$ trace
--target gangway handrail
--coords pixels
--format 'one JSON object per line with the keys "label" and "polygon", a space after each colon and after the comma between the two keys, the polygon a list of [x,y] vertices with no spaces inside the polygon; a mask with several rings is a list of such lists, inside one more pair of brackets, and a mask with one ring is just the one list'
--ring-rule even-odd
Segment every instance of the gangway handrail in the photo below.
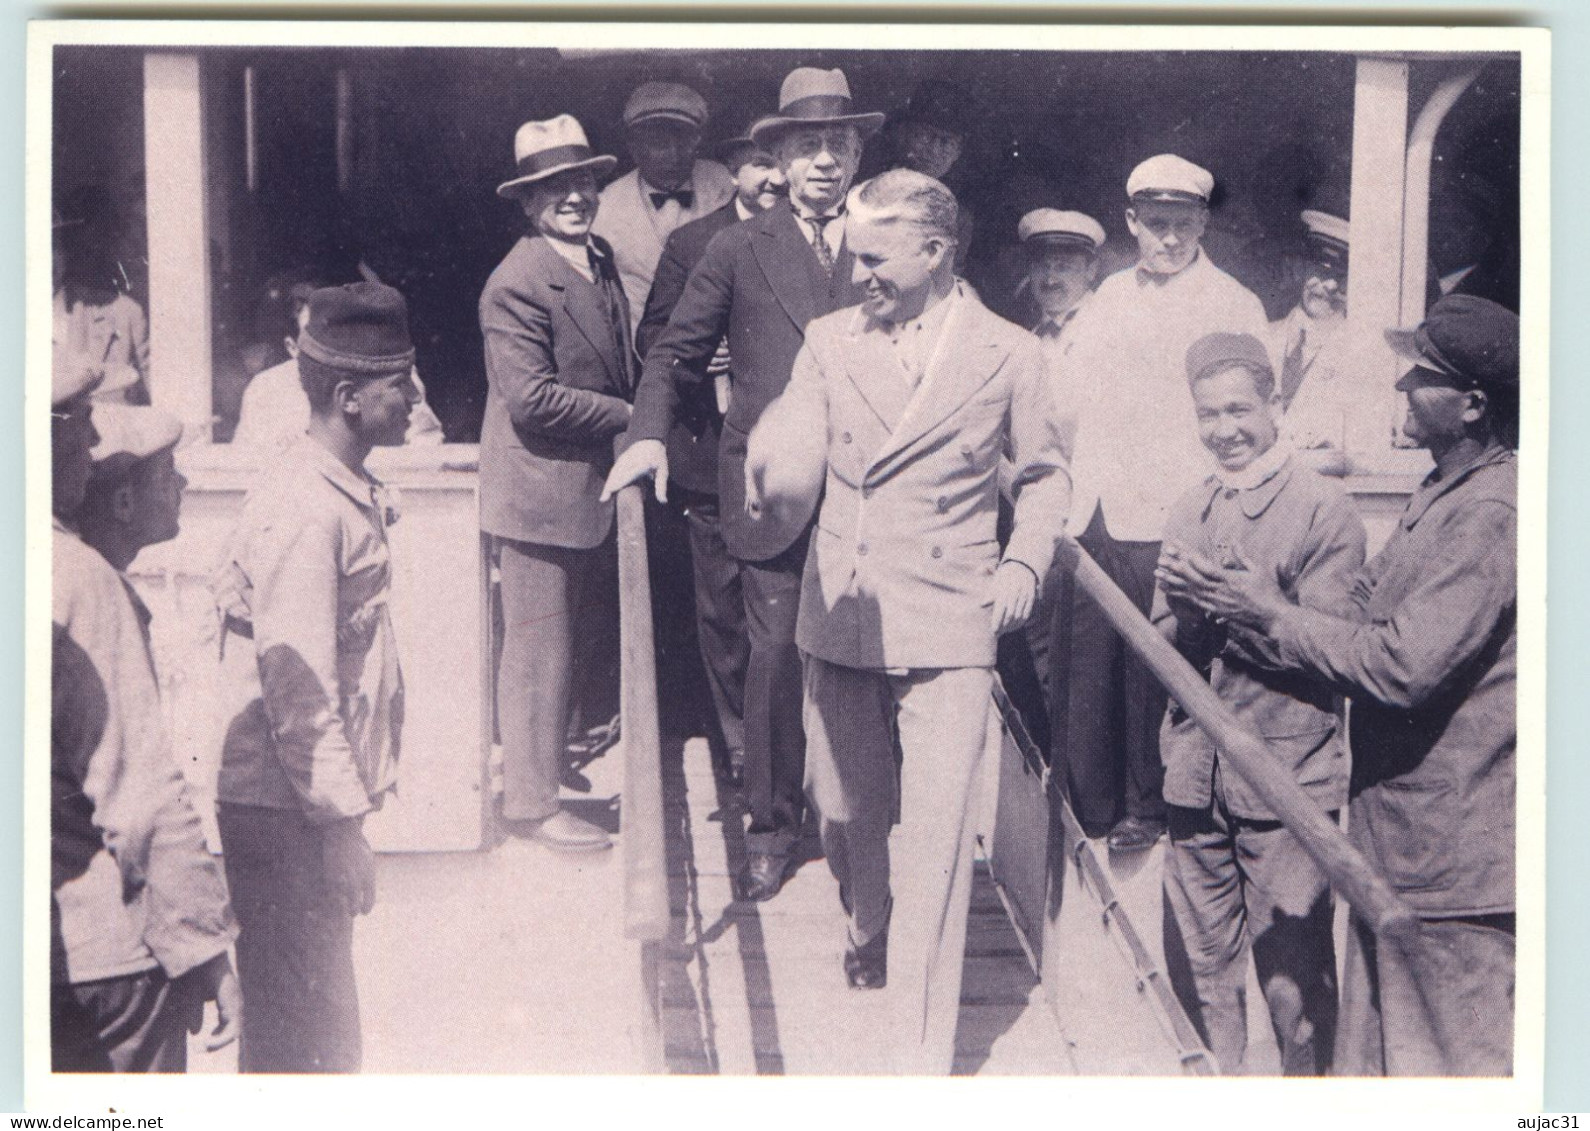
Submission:
{"label": "gangway handrail", "polygon": [[1202,677],[1151,624],[1069,533],[1064,538],[1059,552],[1074,562],[1075,581],[1096,603],[1126,643],[1150,669],[1167,691],[1215,742],[1223,757],[1280,819],[1327,876],[1330,883],[1380,936],[1398,940],[1413,940],[1419,929],[1418,917],[1379,871],[1366,861],[1319,806],[1269,754],[1265,742],[1237,717]]}
{"label": "gangway handrail", "polygon": [[639,485],[629,485],[616,494],[620,632],[620,700],[623,767],[621,826],[624,937],[637,944],[636,1025],[633,1030],[640,1069],[656,1073],[666,1072],[666,1052],[662,1021],[661,982],[662,954],[670,922],[658,704],[651,595],[643,494]]}
{"label": "gangway handrail", "polygon": [[621,659],[621,724],[624,776],[622,799],[622,843],[624,870],[624,932],[627,939],[651,942],[665,938],[669,921],[657,686],[644,503],[639,485],[629,485],[616,495]]}

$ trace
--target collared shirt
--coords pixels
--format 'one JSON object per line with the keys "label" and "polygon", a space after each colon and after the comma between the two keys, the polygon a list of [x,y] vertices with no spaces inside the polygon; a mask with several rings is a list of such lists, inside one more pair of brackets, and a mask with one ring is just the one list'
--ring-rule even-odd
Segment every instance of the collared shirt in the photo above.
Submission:
{"label": "collared shirt", "polygon": [[950,307],[958,292],[958,288],[928,307],[919,317],[902,322],[879,324],[879,328],[888,336],[908,387],[914,390],[922,378],[939,340]]}
{"label": "collared shirt", "polygon": [[1089,292],[1076,305],[1056,318],[1044,315],[1032,329],[1039,340],[1039,346],[1050,388],[1050,392],[1067,457],[1074,454],[1076,426],[1080,407],[1077,375],[1067,370],[1066,359],[1072,352],[1076,339],[1073,329],[1080,313],[1088,303]]}
{"label": "collared shirt", "polygon": [[51,850],[52,891],[51,982],[81,983],[159,968],[175,979],[225,951],[238,935],[222,876],[208,848],[186,784],[168,741],[149,644],[148,613],[125,579],[95,551],[57,521],[53,534]]}
{"label": "collared shirt", "polygon": [[592,266],[592,258],[601,254],[588,236],[583,242],[573,242],[546,236],[545,241],[558,255],[566,260],[582,278],[594,285],[596,281],[596,276]]}
{"label": "collared shirt", "polygon": [[748,208],[737,195],[734,200],[735,211],[738,218],[742,222],[750,219],[754,216],[760,214]]}
{"label": "collared shirt", "polygon": [[[843,242],[846,218],[842,205],[835,205],[835,210],[822,214],[834,217],[820,227],[822,237],[833,258],[837,261]],[[790,204],[808,244],[815,244],[819,227],[812,219],[819,214],[806,203],[791,196]]]}
{"label": "collared shirt", "polygon": [[80,301],[68,308],[65,291],[57,290],[53,296],[52,348],[75,359],[73,363],[104,369],[105,377],[92,396],[97,401],[125,402],[132,391],[146,384],[150,370],[150,349],[148,323],[143,307],[129,295],[118,292],[108,303],[98,304]]}
{"label": "collared shirt", "polygon": [[[1293,461],[1283,445],[1276,444],[1242,472],[1211,476],[1176,502],[1166,523],[1165,539],[1227,566],[1242,564],[1276,578],[1290,601],[1337,616],[1348,611],[1348,583],[1364,562],[1366,534],[1353,506],[1339,486]],[[1227,631],[1188,605],[1171,606],[1161,589],[1155,593],[1155,620],[1175,614],[1178,650],[1206,676],[1223,703],[1265,740],[1269,750],[1322,809],[1333,810],[1347,802],[1348,768],[1332,689],[1304,675],[1267,669],[1227,645]],[[1212,739],[1177,707],[1171,707],[1162,738],[1165,801],[1175,805],[1204,810],[1220,795],[1234,814],[1250,820],[1275,820],[1275,815],[1246,781],[1225,766]]]}
{"label": "collared shirt", "polygon": [[1157,276],[1129,267],[1106,278],[1070,327],[1075,342],[1062,364],[1064,379],[1075,384],[1079,403],[1074,470],[1076,490],[1070,529],[1085,529],[1096,507],[1101,507],[1108,532],[1115,540],[1158,541],[1171,503],[1210,472],[1213,463],[1198,438],[1196,416],[1185,370],[1186,351],[1193,342],[1210,332],[1247,332],[1264,341],[1269,329],[1259,300],[1199,252],[1191,264],[1176,275]]}
{"label": "collared shirt", "polygon": [[378,807],[385,793],[395,787],[404,694],[390,613],[391,564],[386,527],[395,519],[389,495],[374,478],[355,474],[319,443],[304,436],[284,453],[248,497],[213,592],[222,618],[221,644],[227,715],[218,793],[223,802],[300,810],[315,822],[356,817]]}
{"label": "collared shirt", "polygon": [[[310,404],[301,382],[296,359],[290,359],[260,372],[251,379],[244,392],[237,426],[232,439],[232,445],[275,455],[304,435],[310,419]],[[443,443],[442,425],[426,401],[424,386],[415,370],[411,375],[419,391],[420,400],[413,408],[404,441],[405,445],[429,446]]]}
{"label": "collared shirt", "polygon": [[1351,696],[1352,794],[1349,836],[1418,911],[1430,915],[1478,915],[1513,911],[1516,762],[1517,467],[1514,453],[1496,444],[1447,477],[1434,471],[1414,494],[1397,528],[1379,554],[1357,573],[1349,591],[1355,617],[1347,621],[1292,607],[1272,625],[1272,642],[1245,642],[1286,667],[1310,673]]}

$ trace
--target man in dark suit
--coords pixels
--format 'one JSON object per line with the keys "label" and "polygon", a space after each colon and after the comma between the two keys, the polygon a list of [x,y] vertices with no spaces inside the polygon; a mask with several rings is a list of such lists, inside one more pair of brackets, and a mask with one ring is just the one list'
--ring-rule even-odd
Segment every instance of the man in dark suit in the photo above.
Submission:
{"label": "man in dark suit", "polygon": [[574,676],[576,624],[582,642],[591,636],[587,617],[574,615],[592,603],[587,589],[614,571],[613,506],[597,496],[611,463],[612,440],[629,422],[634,375],[627,306],[608,245],[589,234],[598,206],[596,176],[616,164],[614,157],[593,155],[577,120],[565,115],[521,126],[514,143],[519,176],[498,187],[498,195],[517,199],[531,226],[490,277],[479,303],[489,384],[480,451],[480,527],[497,540],[504,630],[497,684],[498,721],[504,750],[504,818],[533,839],[558,850],[600,849],[611,845],[605,831],[559,807],[558,792]]}
{"label": "man in dark suit", "polygon": [[801,718],[801,664],[793,633],[812,513],[754,517],[744,511],[744,464],[747,438],[764,408],[783,391],[811,319],[860,301],[843,232],[842,206],[859,163],[863,138],[879,128],[883,114],[855,114],[844,73],[797,67],[781,85],[779,113],[755,123],[751,137],[775,156],[788,182],[791,208],[777,207],[713,237],[657,343],[648,351],[626,449],[610,474],[605,495],[648,475],[655,475],[658,497],[665,496],[669,464],[665,442],[679,409],[682,389],[706,383],[706,367],[725,336],[734,369],[734,386],[720,438],[718,476],[722,535],[729,552],[740,564],[750,649],[745,698],[745,782],[750,821],[741,893],[746,899],[768,900],[783,886],[804,809],[804,734]]}
{"label": "man in dark suit", "polygon": [[[683,516],[688,530],[696,634],[712,702],[714,755],[723,781],[733,787],[743,786],[745,681],[749,655],[739,563],[729,553],[719,528],[717,454],[732,381],[727,348],[721,343],[705,369],[712,382],[695,384],[685,389],[666,441],[671,503]],[[714,236],[724,228],[757,215],[785,201],[785,178],[772,156],[745,135],[724,141],[713,154],[734,177],[735,197],[725,205],[675,230],[667,239],[637,332],[637,346],[642,358],[662,334],[690,276]]]}

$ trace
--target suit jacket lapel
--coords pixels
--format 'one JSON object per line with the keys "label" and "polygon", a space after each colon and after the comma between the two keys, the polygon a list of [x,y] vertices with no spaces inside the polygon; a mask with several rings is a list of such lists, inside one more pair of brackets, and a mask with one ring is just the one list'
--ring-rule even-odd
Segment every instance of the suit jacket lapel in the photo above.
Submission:
{"label": "suit jacket lapel", "polygon": [[852,318],[846,353],[846,376],[886,429],[893,433],[905,412],[910,396],[910,391],[884,334],[867,332],[868,321],[863,311],[857,310]]}
{"label": "suit jacket lapel", "polygon": [[818,298],[826,289],[815,253],[807,242],[791,209],[785,206],[776,206],[756,219],[758,238],[752,241],[754,254],[774,295],[798,329],[803,333],[806,326],[819,312]]}
{"label": "suit jacket lapel", "polygon": [[607,313],[594,285],[584,279],[572,265],[549,246],[545,246],[545,237],[536,237],[549,286],[562,294],[565,311],[599,357],[610,378],[626,389],[625,375],[618,367],[618,359],[613,357],[614,337],[608,324]]}
{"label": "suit jacket lapel", "polygon": [[872,460],[874,467],[939,425],[964,405],[995,373],[1002,358],[997,342],[982,331],[979,307],[975,300],[958,291],[953,298],[955,305],[948,313],[919,386],[900,417],[888,441]]}

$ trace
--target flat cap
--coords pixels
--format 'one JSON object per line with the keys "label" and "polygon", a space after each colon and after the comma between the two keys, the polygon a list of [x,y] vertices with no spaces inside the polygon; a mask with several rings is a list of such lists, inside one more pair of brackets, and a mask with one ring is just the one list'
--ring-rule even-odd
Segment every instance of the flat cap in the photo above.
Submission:
{"label": "flat cap", "polygon": [[707,104],[700,94],[688,86],[673,82],[650,81],[641,84],[629,96],[623,111],[623,123],[628,128],[647,121],[666,120],[701,128],[708,118]]}
{"label": "flat cap", "polygon": [[1138,165],[1132,172],[1127,181],[1127,194],[1129,198],[1207,203],[1214,186],[1214,177],[1210,172],[1174,154],[1161,154],[1149,158]]}
{"label": "flat cap", "polygon": [[1018,238],[1023,244],[1032,241],[1045,243],[1072,244],[1094,251],[1102,245],[1107,235],[1099,223],[1083,213],[1049,208],[1038,208],[1025,213],[1018,225]]}
{"label": "flat cap", "polygon": [[409,333],[406,303],[400,292],[383,284],[363,281],[315,290],[308,298],[309,320],[299,336],[299,352],[310,359],[353,376],[377,377],[411,369],[416,356]]}
{"label": "flat cap", "polygon": [[1440,385],[1458,389],[1516,390],[1519,382],[1519,331],[1517,314],[1499,304],[1479,296],[1456,294],[1439,298],[1416,328],[1388,330],[1385,337],[1394,350],[1417,366],[1398,381],[1395,388],[1402,391],[1425,386]]}
{"label": "flat cap", "polygon": [[90,452],[96,466],[115,460],[138,462],[175,446],[181,437],[183,429],[178,418],[158,408],[111,402],[95,405],[93,421],[100,438]]}
{"label": "flat cap", "polygon": [[1252,335],[1245,333],[1214,332],[1197,339],[1189,348],[1186,355],[1186,370],[1189,384],[1228,366],[1241,366],[1274,375],[1268,351],[1262,342]]}

